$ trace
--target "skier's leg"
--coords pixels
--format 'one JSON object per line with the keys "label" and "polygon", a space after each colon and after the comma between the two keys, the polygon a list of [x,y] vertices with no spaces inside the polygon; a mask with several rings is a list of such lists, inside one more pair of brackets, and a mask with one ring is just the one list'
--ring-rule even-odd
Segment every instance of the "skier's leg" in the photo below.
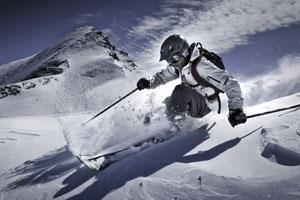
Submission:
{"label": "skier's leg", "polygon": [[173,91],[169,101],[166,106],[167,106],[167,110],[169,119],[172,120],[177,115],[187,114],[193,117],[194,117],[198,118],[203,117],[210,112],[210,109],[207,107],[206,102],[203,96],[198,93],[194,90],[186,86],[182,85],[177,85]]}

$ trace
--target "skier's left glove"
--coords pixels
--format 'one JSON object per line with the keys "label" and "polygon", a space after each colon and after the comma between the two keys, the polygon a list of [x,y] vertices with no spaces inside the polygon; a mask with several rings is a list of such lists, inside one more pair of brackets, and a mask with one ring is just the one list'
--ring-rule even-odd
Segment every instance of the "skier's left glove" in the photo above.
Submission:
{"label": "skier's left glove", "polygon": [[137,87],[139,90],[148,89],[150,88],[150,81],[149,80],[145,78],[141,78],[137,83]]}
{"label": "skier's left glove", "polygon": [[245,113],[241,110],[239,109],[237,110],[230,110],[230,113],[228,119],[230,123],[232,126],[233,127],[239,124],[244,123],[247,121],[247,117]]}

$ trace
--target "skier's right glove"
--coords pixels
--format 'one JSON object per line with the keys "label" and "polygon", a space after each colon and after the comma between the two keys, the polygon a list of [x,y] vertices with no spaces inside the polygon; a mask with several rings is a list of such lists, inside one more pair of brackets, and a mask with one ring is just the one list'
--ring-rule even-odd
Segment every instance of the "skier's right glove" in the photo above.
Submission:
{"label": "skier's right glove", "polygon": [[147,89],[150,88],[150,81],[149,80],[145,78],[141,78],[137,83],[137,88],[140,90],[147,88]]}
{"label": "skier's right glove", "polygon": [[244,123],[247,121],[247,117],[245,113],[241,110],[240,109],[236,110],[232,110],[231,109],[230,114],[228,118],[229,121],[232,126],[233,127],[239,124]]}

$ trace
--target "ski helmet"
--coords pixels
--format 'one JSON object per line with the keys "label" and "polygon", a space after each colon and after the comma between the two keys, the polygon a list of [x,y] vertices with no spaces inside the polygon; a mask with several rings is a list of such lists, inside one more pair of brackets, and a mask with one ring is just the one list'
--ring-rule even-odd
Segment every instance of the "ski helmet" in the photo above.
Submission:
{"label": "ski helmet", "polygon": [[158,61],[167,60],[167,61],[169,60],[173,57],[171,56],[177,55],[180,57],[184,51],[188,48],[189,48],[189,45],[187,41],[183,36],[174,34],[174,35],[169,36],[163,43],[161,46],[160,55],[160,60]]}

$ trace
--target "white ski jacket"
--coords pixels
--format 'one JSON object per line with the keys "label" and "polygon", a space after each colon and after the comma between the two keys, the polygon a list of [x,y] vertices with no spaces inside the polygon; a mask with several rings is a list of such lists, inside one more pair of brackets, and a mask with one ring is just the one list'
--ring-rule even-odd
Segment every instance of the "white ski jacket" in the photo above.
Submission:
{"label": "white ski jacket", "polygon": [[[199,75],[208,82],[221,91],[226,93],[228,98],[228,102],[229,110],[232,111],[239,109],[243,110],[243,101],[241,89],[238,81],[234,79],[228,71],[217,68],[214,64],[204,57],[203,56],[198,64],[197,63],[196,69]],[[190,61],[187,65],[183,67],[181,71],[176,73],[176,69],[172,66],[168,65],[165,69],[149,78],[150,84],[150,88],[155,88],[170,81],[174,80],[180,77],[183,84],[188,85],[197,85],[198,83],[193,77],[191,72],[191,68],[192,62],[200,56],[199,49],[195,47],[193,50]],[[196,87],[191,87],[194,89],[204,97],[206,97],[206,101],[208,106],[211,110],[216,110],[216,99],[212,100],[208,100],[209,96],[214,95],[216,91],[211,87],[207,87],[200,85]]]}

